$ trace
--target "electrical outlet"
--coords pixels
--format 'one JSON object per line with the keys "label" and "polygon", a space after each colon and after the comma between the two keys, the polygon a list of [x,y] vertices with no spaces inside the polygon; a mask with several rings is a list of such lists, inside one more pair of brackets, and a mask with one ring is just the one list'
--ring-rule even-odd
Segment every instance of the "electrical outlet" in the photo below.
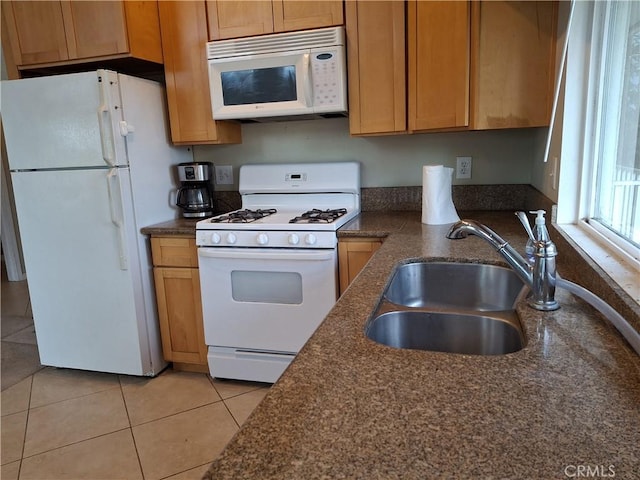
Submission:
{"label": "electrical outlet", "polygon": [[457,164],[456,165],[456,179],[471,179],[472,161],[472,157],[456,157]]}
{"label": "electrical outlet", "polygon": [[229,165],[219,166],[215,165],[216,184],[221,185],[229,185],[233,184],[233,168]]}

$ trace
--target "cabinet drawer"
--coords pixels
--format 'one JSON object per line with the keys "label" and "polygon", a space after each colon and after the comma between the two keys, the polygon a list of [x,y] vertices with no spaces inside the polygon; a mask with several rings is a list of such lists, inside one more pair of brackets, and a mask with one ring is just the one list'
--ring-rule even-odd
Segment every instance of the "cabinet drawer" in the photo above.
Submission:
{"label": "cabinet drawer", "polygon": [[198,267],[197,249],[194,237],[168,236],[170,237],[152,237],[151,242],[153,265],[158,266],[191,267]]}

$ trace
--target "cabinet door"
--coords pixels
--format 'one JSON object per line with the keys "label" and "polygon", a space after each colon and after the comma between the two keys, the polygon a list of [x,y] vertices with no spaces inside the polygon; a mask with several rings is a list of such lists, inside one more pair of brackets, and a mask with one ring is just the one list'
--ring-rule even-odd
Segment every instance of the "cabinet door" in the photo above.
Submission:
{"label": "cabinet door", "polygon": [[206,365],[207,361],[207,348],[205,344],[198,269],[189,268],[154,267],[154,276],[164,358],[168,361],[182,363]]}
{"label": "cabinet door", "polygon": [[555,42],[558,2],[542,1],[484,1],[473,3],[473,72],[474,84],[472,96],[473,129],[482,129],[548,126],[552,107],[555,75]]}
{"label": "cabinet door", "polygon": [[344,22],[342,1],[314,1],[273,0],[273,17],[274,31],[280,32],[300,30],[342,25]]}
{"label": "cabinet door", "polygon": [[422,1],[410,0],[407,5],[408,27],[408,94],[409,130],[447,129],[465,127],[469,124],[470,35],[470,4],[466,1]]}
{"label": "cabinet door", "polygon": [[163,63],[163,59],[160,30],[160,25],[158,9],[158,2],[154,1],[141,1],[127,0],[123,2],[125,10],[126,24],[128,41],[129,55],[134,58],[141,59],[161,64]]}
{"label": "cabinet door", "polygon": [[207,15],[210,40],[218,40],[273,33],[273,22],[272,5],[270,1],[243,1],[237,0],[231,1],[227,0],[219,1],[209,0],[207,4]]}
{"label": "cabinet door", "polygon": [[158,3],[160,16],[162,42],[164,58],[166,87],[172,140],[174,144],[204,144],[237,143],[241,142],[241,128],[239,123],[229,122],[215,122],[212,116],[206,55],[207,25],[204,1],[162,1]]}
{"label": "cabinet door", "polygon": [[85,58],[124,53],[128,52],[125,14],[123,2],[117,1],[60,1],[64,19],[69,58]]}
{"label": "cabinet door", "polygon": [[361,239],[341,239],[338,244],[339,254],[339,269],[340,295],[344,292],[351,282],[359,273],[381,245],[382,241],[378,239],[369,239],[363,238]]}
{"label": "cabinet door", "polygon": [[406,131],[405,19],[404,2],[390,1],[380,2],[347,2],[345,6],[346,16],[349,93],[349,113],[350,133],[354,135],[400,132]]}
{"label": "cabinet door", "polygon": [[2,1],[0,3],[15,64],[19,66],[24,65],[68,60],[69,56],[67,49],[63,16],[60,2],[48,1],[18,1],[14,2]]}

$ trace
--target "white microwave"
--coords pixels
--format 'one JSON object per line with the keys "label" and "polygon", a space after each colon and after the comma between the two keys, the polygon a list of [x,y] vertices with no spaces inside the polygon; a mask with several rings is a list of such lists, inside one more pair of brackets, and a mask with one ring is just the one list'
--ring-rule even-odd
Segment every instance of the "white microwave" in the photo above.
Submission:
{"label": "white microwave", "polygon": [[208,68],[213,119],[217,120],[228,119],[247,119],[304,115],[323,116],[344,115],[347,110],[347,94],[344,27],[327,28],[211,42],[207,43]]}

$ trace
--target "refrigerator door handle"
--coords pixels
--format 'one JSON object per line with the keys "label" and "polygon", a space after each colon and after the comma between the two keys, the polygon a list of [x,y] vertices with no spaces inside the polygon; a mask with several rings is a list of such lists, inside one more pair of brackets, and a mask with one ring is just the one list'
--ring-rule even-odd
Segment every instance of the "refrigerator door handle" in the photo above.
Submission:
{"label": "refrigerator door handle", "polygon": [[[111,220],[117,229],[118,239],[118,246],[120,270],[128,270],[128,260],[126,252],[126,244],[124,226],[124,214],[122,206],[120,201],[121,195],[120,178],[118,174],[117,168],[111,168],[107,176],[107,186]],[[117,195],[115,190],[117,187]]]}
{"label": "refrigerator door handle", "polygon": [[99,81],[99,86],[100,104],[97,111],[102,154],[103,158],[106,164],[110,166],[115,166],[115,149],[109,104],[110,104],[109,100],[110,98],[107,85],[105,83],[105,78],[101,81]]}

